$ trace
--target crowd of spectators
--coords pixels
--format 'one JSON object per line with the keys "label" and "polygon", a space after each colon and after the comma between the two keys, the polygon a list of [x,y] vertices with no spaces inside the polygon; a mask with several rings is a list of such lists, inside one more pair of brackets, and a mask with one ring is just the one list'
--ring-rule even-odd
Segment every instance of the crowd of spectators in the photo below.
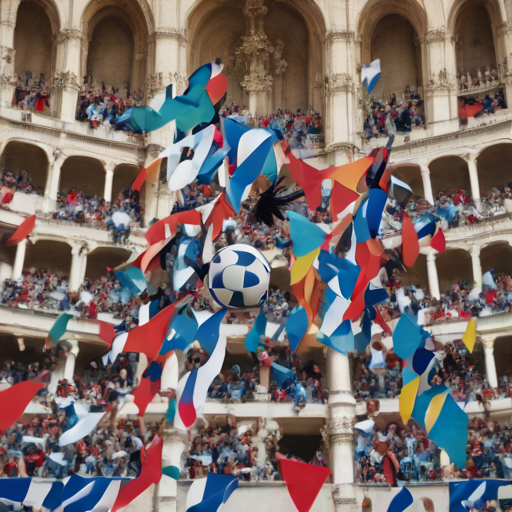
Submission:
{"label": "crowd of spectators", "polygon": [[133,227],[141,226],[144,212],[144,203],[140,199],[140,192],[127,189],[120,192],[117,198],[111,202],[105,201],[105,199],[96,195],[86,195],[73,189],[67,193],[59,192],[57,198],[57,211],[47,214],[39,214],[44,220],[55,220],[61,222],[72,222],[80,225],[109,230],[115,243],[126,243]]}
{"label": "crowd of spectators", "polygon": [[121,93],[119,87],[111,86],[107,86],[103,81],[99,86],[93,82],[93,77],[87,77],[84,85],[84,89],[79,96],[76,115],[77,121],[89,122],[92,128],[105,124],[110,126],[115,125],[118,118],[131,107],[145,105],[144,95],[142,91],[138,89],[131,91],[125,83]]}
{"label": "crowd of spectators", "polygon": [[26,170],[22,170],[17,176],[14,172],[4,168],[0,182],[0,186],[4,186],[8,187],[16,192],[24,192],[28,194],[35,191],[30,177]]}
{"label": "crowd of spectators", "polygon": [[431,325],[448,322],[454,320],[467,320],[472,317],[486,316],[494,314],[512,311],[512,277],[503,273],[492,273],[493,286],[485,285],[483,290],[479,288],[471,288],[466,281],[456,282],[437,299],[433,297],[419,285],[402,286],[400,274],[394,269],[392,277],[383,281],[383,285],[389,292],[389,303],[378,307],[385,320],[390,321],[397,318],[409,307],[418,314],[418,324],[423,325]]}
{"label": "crowd of spectators", "polygon": [[77,293],[68,291],[68,278],[47,270],[32,267],[23,271],[21,277],[17,280],[5,279],[1,295],[2,304],[11,307],[19,307],[52,311],[76,311],[82,318],[96,319],[99,313],[111,313],[115,319],[122,319],[130,325],[138,316],[139,298],[132,297],[130,290],[123,288],[116,278],[110,275],[102,277],[95,281],[86,278]]}
{"label": "crowd of spectators", "polygon": [[312,109],[308,112],[303,112],[301,108],[294,112],[289,109],[279,109],[267,115],[251,116],[249,111],[240,109],[239,105],[233,104],[228,108],[223,109],[220,114],[250,127],[257,127],[270,128],[281,133],[283,137],[287,140],[292,149],[305,150],[317,150],[323,148],[323,123],[322,118],[319,113]]}
{"label": "crowd of spectators", "polygon": [[391,95],[390,101],[378,100],[373,99],[371,103],[365,104],[363,113],[365,117],[363,136],[364,140],[368,140],[374,137],[386,136],[394,134],[398,132],[410,132],[415,127],[423,126],[425,122],[424,102],[419,93],[409,91],[403,94],[402,99],[397,99],[396,94]]}
{"label": "crowd of spectators", "polygon": [[316,361],[310,360],[304,364],[291,351],[287,338],[282,342],[274,342],[267,337],[264,341],[265,346],[258,349],[258,354],[254,356],[254,365],[244,372],[237,363],[230,368],[226,368],[215,378],[210,387],[208,394],[209,398],[233,402],[242,402],[255,399],[257,395],[261,398],[277,402],[293,402],[298,410],[310,403],[326,403],[328,396],[325,380],[322,374],[320,366]]}
{"label": "crowd of spectators", "polygon": [[[59,365],[63,365],[71,347],[65,341],[52,348],[46,349],[39,362],[27,364],[6,360],[0,368],[0,384],[2,388],[29,379],[45,382],[47,386],[38,392],[34,400],[47,407],[51,413],[33,415],[28,421],[22,418],[0,438],[0,477],[48,477],[60,479],[75,473],[85,476],[128,477],[138,477],[141,469],[141,448],[148,444],[157,432],[161,423],[146,424],[142,419],[134,421],[117,419],[117,412],[124,402],[127,394],[139,385],[136,376],[138,361],[138,353],[121,353],[113,364],[104,365],[100,357],[82,372],[81,377],[75,376],[73,381],[60,380],[54,389],[50,386],[52,373]],[[75,402],[89,407],[92,412],[107,412],[94,432],[75,443],[62,447],[58,444],[60,436],[76,423],[73,407],[68,406]]]}
{"label": "crowd of spectators", "polygon": [[49,114],[50,102],[50,85],[46,82],[44,73],[40,73],[37,79],[34,79],[31,72],[27,70],[25,78],[19,76],[16,85],[12,102],[12,105],[26,111],[36,112],[42,114]]}
{"label": "crowd of spectators", "polygon": [[512,475],[512,425],[501,425],[486,413],[484,418],[472,417],[468,424],[467,461],[466,468],[462,469],[443,461],[440,450],[412,420],[406,425],[393,421],[384,428],[375,427],[372,432],[366,433],[356,428],[356,477],[358,482],[367,483],[388,483],[395,487],[400,481],[404,483],[415,481],[419,482],[475,478],[510,479]]}
{"label": "crowd of spectators", "polygon": [[191,433],[190,448],[183,472],[183,477],[193,479],[206,477],[209,472],[221,474],[232,475],[243,481],[270,481],[281,480],[278,462],[276,455],[279,451],[278,442],[283,432],[268,429],[262,426],[257,432],[249,425],[237,425],[235,418],[228,416],[228,423],[224,426],[211,425],[207,427],[200,428]]}

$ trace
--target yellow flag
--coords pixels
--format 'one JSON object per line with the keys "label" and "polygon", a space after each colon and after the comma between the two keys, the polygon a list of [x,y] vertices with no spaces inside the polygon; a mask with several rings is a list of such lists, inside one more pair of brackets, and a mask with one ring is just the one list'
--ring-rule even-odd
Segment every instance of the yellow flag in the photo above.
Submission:
{"label": "yellow flag", "polygon": [[476,322],[476,317],[472,317],[468,323],[466,330],[462,338],[462,340],[471,354],[473,351],[476,340],[476,336],[477,332],[476,327],[477,327]]}

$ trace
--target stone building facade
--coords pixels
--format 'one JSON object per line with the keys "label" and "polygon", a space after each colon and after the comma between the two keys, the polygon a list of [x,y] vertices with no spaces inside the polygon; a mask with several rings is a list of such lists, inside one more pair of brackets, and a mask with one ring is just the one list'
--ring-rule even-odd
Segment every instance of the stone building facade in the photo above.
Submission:
{"label": "stone building facade", "polygon": [[[385,99],[414,89],[425,101],[425,126],[396,138],[392,155],[396,175],[411,185],[415,192],[432,201],[439,191],[450,187],[470,190],[478,205],[490,187],[512,181],[512,118],[507,108],[485,119],[470,119],[468,128],[461,132],[458,117],[459,100],[468,92],[486,92],[484,85],[461,90],[462,81],[488,73],[488,90],[503,89],[508,102],[512,101],[512,3],[507,0],[29,0],[1,0],[0,9],[0,168],[27,169],[43,193],[12,204],[11,211],[0,209],[0,278],[19,277],[23,269],[33,264],[49,268],[64,268],[69,272],[71,288],[77,289],[85,275],[92,276],[127,259],[131,252],[112,243],[105,231],[39,221],[30,241],[8,249],[3,242],[28,213],[53,211],[59,191],[75,187],[108,199],[115,198],[160,151],[171,143],[173,126],[142,136],[115,132],[104,126],[94,129],[75,120],[78,98],[86,77],[120,89],[141,89],[148,100],[172,83],[175,95],[186,90],[187,77],[197,66],[221,57],[229,80],[228,104],[236,103],[253,114],[266,114],[279,107],[318,111],[324,119],[325,149],[309,161],[318,168],[345,163],[366,155],[374,146],[387,144],[386,138],[362,140],[364,90],[361,85],[361,67],[379,57],[383,71],[374,95]],[[325,485],[312,511],[356,512],[366,496],[372,498],[376,512],[385,511],[392,495],[388,489],[354,486],[352,421],[357,407],[352,393],[348,358],[330,349],[327,358],[330,397],[328,406],[313,405],[297,415],[285,404],[208,405],[206,415],[234,414],[239,418],[274,418],[290,433],[309,435],[322,433],[333,473],[332,482]],[[431,249],[424,249],[409,279],[424,284],[437,297],[455,279],[466,279],[481,285],[483,273],[491,267],[512,275],[512,219],[507,215],[487,224],[454,228],[447,233],[447,252],[441,256]],[[488,379],[497,379],[501,358],[511,357],[512,318],[503,316],[479,320],[478,329],[485,351]],[[294,510],[282,482],[240,486],[224,510]],[[55,319],[50,315],[0,308],[0,340],[6,343],[14,336],[43,340]],[[11,107],[17,80],[29,71],[36,77],[43,73],[51,93],[49,116]],[[185,496],[190,482],[177,483],[164,475],[162,482],[129,507],[130,511],[142,507],[163,512],[185,512]],[[159,184],[144,188],[146,207],[145,224],[169,214],[169,196]],[[92,353],[99,334],[77,320],[71,327],[77,352]],[[437,510],[448,510],[448,487],[417,487],[413,494],[433,497]],[[435,334],[444,341],[460,338],[462,325],[433,327]],[[184,440],[173,431],[166,433],[166,451],[183,450]],[[144,228],[130,234],[131,249],[140,251],[145,247]],[[512,403],[493,404],[497,417],[511,418]],[[227,339],[245,335],[244,326],[225,326]],[[164,414],[166,404],[152,404],[147,413],[153,417]],[[73,374],[76,353],[62,371]],[[382,407],[397,411],[396,402]]]}

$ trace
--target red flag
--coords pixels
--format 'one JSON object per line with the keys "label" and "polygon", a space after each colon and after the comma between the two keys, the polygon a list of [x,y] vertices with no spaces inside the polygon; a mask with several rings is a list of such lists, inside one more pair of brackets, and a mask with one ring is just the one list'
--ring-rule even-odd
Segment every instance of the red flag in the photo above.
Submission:
{"label": "red flag", "polygon": [[4,432],[9,428],[21,417],[29,403],[34,397],[38,391],[44,388],[46,384],[41,382],[23,381],[0,392],[0,432]]}
{"label": "red flag", "polygon": [[135,179],[131,186],[131,189],[134,190],[140,191],[140,190],[146,179],[146,168],[143,168],[139,173]]}
{"label": "red flag", "polygon": [[182,212],[176,213],[161,220],[152,225],[146,232],[146,239],[151,246],[165,239],[169,236],[166,232],[165,227],[167,225],[172,236],[174,236],[177,226],[181,224],[186,224],[201,225],[201,213],[195,209]]}
{"label": "red flag", "polygon": [[138,407],[139,411],[137,416],[141,417],[144,416],[146,410],[148,405],[153,399],[160,387],[160,379],[154,383],[152,383],[149,377],[141,379],[139,386],[133,391],[134,401],[135,405]]}
{"label": "red flag", "polygon": [[117,334],[114,329],[114,325],[110,324],[107,322],[97,320],[93,322],[99,325],[100,329],[98,336],[100,338],[107,343],[109,348],[110,348],[113,340]]}
{"label": "red flag", "polygon": [[169,324],[177,303],[168,306],[156,315],[148,322],[141,326],[136,327],[129,332],[127,340],[123,349],[124,352],[133,352],[144,353],[147,357],[149,362],[155,360],[161,348],[162,344],[168,333]]}
{"label": "red flag", "polygon": [[281,459],[280,462],[282,475],[288,489],[291,498],[299,512],[309,512],[315,501],[327,477],[332,473],[331,470],[322,466],[313,465],[287,459]]}
{"label": "red flag", "polygon": [[412,221],[407,215],[404,215],[402,222],[402,259],[404,264],[408,267],[413,267],[420,251],[418,237]]}
{"label": "red flag", "polygon": [[437,250],[440,253],[444,253],[446,249],[446,242],[444,234],[441,228],[439,228],[437,232],[431,240],[430,245],[433,249]]}
{"label": "red flag", "polygon": [[22,222],[18,227],[15,232],[7,241],[5,246],[12,246],[17,244],[26,238],[33,230],[35,226],[36,215],[31,215]]}
{"label": "red flag", "polygon": [[141,448],[142,469],[140,476],[130,481],[121,489],[110,512],[114,512],[127,506],[148,488],[152,484],[158,484],[161,478],[162,472],[162,453],[163,441],[161,437],[157,434],[144,454]]}
{"label": "red flag", "polygon": [[223,225],[223,221],[231,217],[236,217],[237,214],[231,205],[228,201],[226,197],[225,191],[224,190],[215,203],[215,204],[204,224],[205,224],[206,228],[213,224],[212,240],[216,240],[220,234],[222,230]]}

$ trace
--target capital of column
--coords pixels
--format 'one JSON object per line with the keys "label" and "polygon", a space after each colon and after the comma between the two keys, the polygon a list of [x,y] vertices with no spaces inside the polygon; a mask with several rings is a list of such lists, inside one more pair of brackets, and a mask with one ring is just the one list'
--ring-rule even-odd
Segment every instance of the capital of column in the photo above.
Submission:
{"label": "capital of column", "polygon": [[164,428],[162,434],[163,439],[165,444],[167,444],[175,442],[179,442],[188,443],[188,437],[186,432],[178,429],[172,428]]}
{"label": "capital of column", "polygon": [[481,339],[484,345],[484,347],[486,351],[490,351],[492,352],[494,348],[494,343],[497,337],[496,335],[491,335],[493,336],[480,336]]}
{"label": "capital of column", "polygon": [[329,418],[324,426],[321,430],[321,434],[324,442],[328,447],[331,444],[353,444],[353,416],[349,415],[345,410],[342,414]]}
{"label": "capital of column", "polygon": [[72,248],[72,252],[71,250],[72,255],[87,255],[87,254],[89,250],[88,244],[84,242],[68,241],[68,243]]}
{"label": "capital of column", "polygon": [[76,358],[79,352],[79,345],[78,340],[74,339],[66,339],[65,342],[72,346],[69,353],[73,355]]}
{"label": "capital of column", "polygon": [[428,166],[426,165],[420,165],[420,169],[422,177],[423,176],[430,176],[430,171]]}
{"label": "capital of column", "polygon": [[435,265],[436,260],[438,252],[433,250],[428,252],[427,252],[426,256],[427,264],[434,265]]}
{"label": "capital of column", "polygon": [[471,256],[479,257],[481,249],[481,246],[478,244],[472,244],[468,249],[469,253],[470,251]]}

